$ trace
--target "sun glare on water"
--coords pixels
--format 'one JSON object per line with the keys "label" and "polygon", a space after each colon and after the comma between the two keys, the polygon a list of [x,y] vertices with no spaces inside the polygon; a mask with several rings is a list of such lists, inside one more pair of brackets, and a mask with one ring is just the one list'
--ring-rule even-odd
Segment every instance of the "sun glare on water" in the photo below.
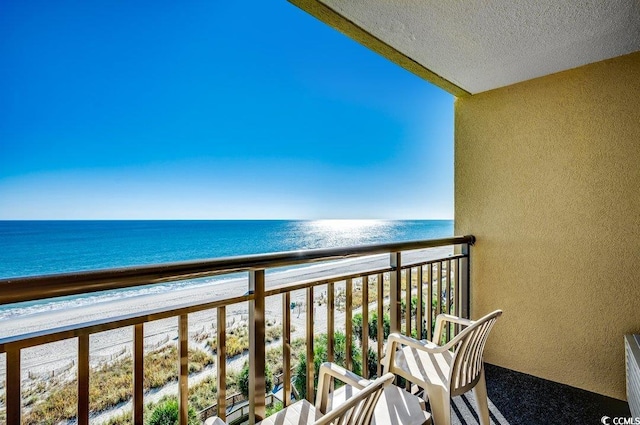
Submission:
{"label": "sun glare on water", "polygon": [[357,245],[377,242],[386,239],[386,235],[388,224],[383,220],[375,220],[331,219],[329,220],[319,220],[307,222],[303,233],[305,241],[304,245],[308,248],[333,247]]}
{"label": "sun glare on water", "polygon": [[385,223],[381,220],[363,219],[327,219],[325,220],[320,220],[312,221],[311,225],[316,228],[331,231],[355,231],[379,226]]}

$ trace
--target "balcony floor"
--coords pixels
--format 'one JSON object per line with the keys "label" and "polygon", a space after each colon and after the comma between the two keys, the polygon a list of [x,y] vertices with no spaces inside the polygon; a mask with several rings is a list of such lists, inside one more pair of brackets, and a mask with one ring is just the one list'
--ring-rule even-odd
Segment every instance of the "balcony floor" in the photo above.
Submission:
{"label": "balcony floor", "polygon": [[[631,417],[627,402],[589,392],[492,365],[486,365],[487,386],[492,424],[501,425],[564,424],[600,424],[602,416],[617,417]],[[475,401],[471,392],[453,399],[452,414],[452,423],[456,425],[475,425],[479,423],[475,411]]]}

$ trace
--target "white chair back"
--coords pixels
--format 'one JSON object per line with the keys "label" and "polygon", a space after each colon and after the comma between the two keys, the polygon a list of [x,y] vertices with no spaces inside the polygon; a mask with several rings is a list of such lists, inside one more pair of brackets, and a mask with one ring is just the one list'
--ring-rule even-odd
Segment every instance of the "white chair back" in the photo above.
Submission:
{"label": "white chair back", "polygon": [[373,381],[355,395],[349,398],[343,403],[332,408],[327,414],[316,420],[315,425],[369,425],[371,421],[375,407],[382,392],[386,386],[391,384],[394,378],[393,373],[388,373]]}
{"label": "white chair back", "polygon": [[449,381],[450,385],[451,396],[463,394],[473,387],[479,380],[483,365],[483,352],[489,334],[497,319],[503,311],[497,310],[475,321],[461,332],[453,339],[460,339],[456,347]]}

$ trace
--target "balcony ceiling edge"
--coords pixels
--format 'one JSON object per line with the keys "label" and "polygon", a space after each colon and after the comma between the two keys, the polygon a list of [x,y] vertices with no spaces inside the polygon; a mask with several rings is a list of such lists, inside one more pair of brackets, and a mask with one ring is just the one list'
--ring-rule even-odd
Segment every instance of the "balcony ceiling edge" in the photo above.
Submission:
{"label": "balcony ceiling edge", "polygon": [[333,28],[412,73],[457,97],[472,96],[469,92],[430,70],[383,41],[326,5],[318,0],[287,0],[291,3]]}

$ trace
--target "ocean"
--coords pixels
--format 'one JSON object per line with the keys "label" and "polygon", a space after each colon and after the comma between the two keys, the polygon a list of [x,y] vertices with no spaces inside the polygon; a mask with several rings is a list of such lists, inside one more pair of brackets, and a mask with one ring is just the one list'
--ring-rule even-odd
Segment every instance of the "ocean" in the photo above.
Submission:
{"label": "ocean", "polygon": [[[28,276],[202,259],[305,249],[337,247],[449,237],[453,235],[453,220],[315,220],[228,220],[186,221],[0,221],[0,279]],[[51,308],[55,309],[153,292],[167,289],[167,283],[160,286],[154,285],[135,290],[115,291],[89,296],[70,297],[53,302],[24,303],[12,306],[0,306],[0,318],[40,312]]]}

